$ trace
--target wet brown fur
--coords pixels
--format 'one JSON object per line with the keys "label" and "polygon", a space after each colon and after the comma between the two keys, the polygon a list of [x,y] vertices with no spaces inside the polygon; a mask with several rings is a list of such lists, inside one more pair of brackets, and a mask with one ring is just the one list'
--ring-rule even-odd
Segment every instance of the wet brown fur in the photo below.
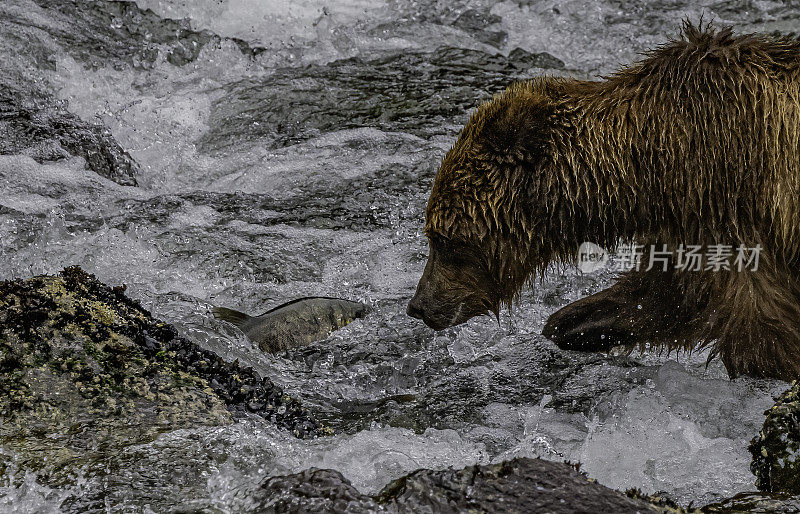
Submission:
{"label": "wet brown fur", "polygon": [[[427,208],[425,229],[432,243],[432,256],[412,304],[420,317],[429,315],[440,328],[456,304],[460,310],[450,325],[510,303],[527,281],[555,262],[572,262],[580,242],[591,241],[612,248],[621,240],[666,244],[672,249],[685,244],[763,247],[757,272],[628,272],[612,288],[569,305],[551,317],[544,333],[565,348],[603,349],[615,342],[631,345],[660,344],[670,348],[693,348],[699,343],[713,344],[712,355],[719,355],[732,376],[740,373],[794,380],[800,370],[800,42],[794,38],[734,34],[730,31],[686,24],[681,37],[649,53],[644,60],[599,82],[547,77],[515,84],[476,110],[440,167]],[[453,247],[466,265],[446,261]],[[580,336],[588,334],[595,342],[583,343]],[[446,265],[432,265],[434,254]]]}

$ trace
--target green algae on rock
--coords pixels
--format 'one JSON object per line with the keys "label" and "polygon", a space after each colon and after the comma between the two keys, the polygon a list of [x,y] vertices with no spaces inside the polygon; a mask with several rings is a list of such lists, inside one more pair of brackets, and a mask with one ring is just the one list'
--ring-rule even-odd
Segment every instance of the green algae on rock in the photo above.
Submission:
{"label": "green algae on rock", "polygon": [[758,436],[753,439],[749,448],[752,455],[751,470],[756,476],[756,485],[759,490],[767,492],[783,492],[800,495],[800,383],[796,381],[778,398],[774,406],[765,412],[766,418],[763,427]]}
{"label": "green algae on rock", "polygon": [[103,457],[124,446],[145,442],[168,430],[229,423],[235,418],[250,413],[264,417],[301,438],[327,433],[302,406],[267,379],[259,378],[252,369],[229,363],[177,335],[173,327],[154,318],[136,302],[123,295],[124,287],[109,288],[78,267],[69,267],[56,276],[42,276],[0,283],[0,442],[5,449],[0,459],[0,470],[9,464],[8,450],[20,468],[37,470],[41,476],[59,479],[62,469],[101,465]]}
{"label": "green algae on rock", "polygon": [[109,288],[78,267],[69,267],[56,277],[44,276],[0,283],[0,370],[1,414],[19,414],[20,410],[42,408],[41,398],[29,374],[50,374],[62,381],[65,377],[75,384],[74,390],[98,409],[108,407],[108,414],[123,413],[124,409],[144,400],[152,401],[158,419],[167,421],[200,415],[180,402],[172,404],[173,392],[180,391],[201,398],[205,407],[198,412],[207,412],[215,422],[248,412],[258,414],[293,432],[300,437],[316,434],[321,428],[300,404],[287,396],[268,379],[259,378],[252,369],[223,361],[220,357],[178,336],[173,327],[155,319],[135,301],[124,296],[122,287]]}

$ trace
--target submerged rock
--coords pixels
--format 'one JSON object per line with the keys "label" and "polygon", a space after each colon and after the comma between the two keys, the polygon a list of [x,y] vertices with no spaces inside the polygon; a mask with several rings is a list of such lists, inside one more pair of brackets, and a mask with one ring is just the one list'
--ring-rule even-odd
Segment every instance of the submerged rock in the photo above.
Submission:
{"label": "submerged rock", "polygon": [[[119,64],[149,67],[158,59],[161,52],[170,64],[181,66],[196,60],[202,48],[209,44],[218,44],[224,40],[233,41],[245,55],[255,56],[264,51],[264,48],[252,47],[244,40],[233,38],[223,38],[209,31],[192,29],[188,20],[163,19],[149,9],[142,9],[133,1],[79,0],[32,0],[40,7],[46,10],[51,19],[51,23],[38,25],[57,41],[75,58],[92,66],[107,66],[111,64]],[[30,20],[26,20],[25,24],[38,26]]]}
{"label": "submerged rock", "polygon": [[533,68],[564,69],[564,63],[548,53],[531,53],[517,48],[507,56],[466,49],[444,47],[431,52],[411,52],[403,54],[389,54],[369,60],[358,58],[344,59],[327,64],[279,70],[269,76],[244,80],[228,87],[228,92],[213,104],[209,123],[211,128],[198,141],[199,148],[210,154],[251,142],[267,140],[270,147],[277,148],[297,143],[327,132],[362,127],[375,127],[385,131],[400,131],[422,136],[449,133],[447,127],[494,93],[504,90],[514,79],[527,77]]}
{"label": "submerged rock", "polygon": [[384,511],[370,496],[360,493],[340,472],[329,469],[310,468],[301,472],[285,476],[270,477],[263,481],[259,489],[251,500],[253,506],[248,512],[278,512],[283,513],[316,512],[325,513],[329,512],[368,513]]}
{"label": "submerged rock", "polygon": [[57,276],[43,276],[0,283],[0,442],[6,451],[0,458],[0,467],[7,467],[11,458],[18,469],[37,470],[41,476],[59,475],[65,469],[88,465],[89,473],[122,447],[151,440],[161,432],[200,425],[220,425],[246,414],[260,415],[301,438],[327,433],[296,400],[287,396],[268,379],[259,378],[252,369],[227,362],[177,335],[174,328],[150,316],[139,304],[123,295],[124,287],[109,288],[77,267],[70,267]]}
{"label": "submerged rock", "polygon": [[[0,154],[24,154],[41,163],[61,160],[71,156],[82,157],[86,162],[86,167],[98,174],[123,185],[137,186],[136,176],[139,171],[138,164],[118,143],[108,128],[99,123],[86,121],[69,111],[65,102],[57,100],[55,89],[46,78],[48,72],[56,70],[56,57],[60,48],[57,35],[69,25],[38,15],[36,5],[27,0],[10,0],[0,3],[0,66],[4,70],[0,80]],[[70,30],[81,33],[80,24],[76,21]],[[57,17],[63,16],[56,8],[51,13]]]}
{"label": "submerged rock", "polygon": [[88,67],[123,67],[150,68],[162,58],[178,67],[194,61],[205,46],[231,41],[246,55],[254,56],[263,51],[242,40],[221,37],[207,30],[193,30],[188,21],[164,19],[130,1],[80,0],[9,0],[0,3],[0,63],[4,70],[0,83],[0,154],[25,154],[40,162],[56,161],[71,156],[85,158],[87,168],[122,185],[137,185],[138,164],[117,142],[108,128],[101,124],[85,121],[69,111],[65,103],[56,100],[54,88],[49,84],[44,71],[56,70],[57,56],[64,52]]}
{"label": "submerged rock", "polygon": [[57,161],[72,156],[82,157],[86,162],[86,167],[98,174],[122,185],[137,186],[136,174],[139,170],[137,163],[117,142],[109,130],[104,125],[87,123],[68,111],[50,95],[32,88],[29,84],[14,86],[2,82],[0,77],[0,155],[11,154],[24,154],[39,162]]}
{"label": "submerged rock", "polygon": [[756,485],[759,490],[767,492],[781,492],[800,494],[800,382],[796,381],[778,398],[774,406],[765,412],[766,418],[762,429],[757,437],[753,439],[749,448],[752,455],[751,470],[756,476]]}
{"label": "submerged rock", "polygon": [[474,9],[468,9],[461,14],[453,23],[454,26],[467,32],[480,41],[499,48],[507,41],[508,35],[504,30],[487,30],[491,26],[498,26],[502,20],[501,17],[491,13],[489,9],[483,11],[479,11]]}
{"label": "submerged rock", "polygon": [[429,512],[433,513],[482,512],[547,512],[551,513],[598,512],[630,513],[663,512],[683,512],[676,506],[660,500],[655,503],[632,497],[598,484],[578,471],[572,465],[536,459],[521,458],[493,465],[475,465],[459,470],[418,470],[387,485],[378,495],[371,497],[360,493],[337,471],[313,468],[293,475],[267,478],[262,484],[255,498],[252,512],[397,512],[410,513]]}

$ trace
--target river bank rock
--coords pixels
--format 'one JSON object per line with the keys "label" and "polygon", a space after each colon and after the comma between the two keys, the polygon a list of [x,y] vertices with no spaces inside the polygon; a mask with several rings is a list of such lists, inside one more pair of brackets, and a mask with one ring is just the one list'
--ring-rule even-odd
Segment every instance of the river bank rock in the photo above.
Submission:
{"label": "river bank rock", "polygon": [[172,326],[153,318],[144,308],[124,295],[124,287],[109,288],[78,267],[70,267],[55,276],[42,276],[0,283],[0,443],[7,453],[0,456],[0,470],[10,465],[20,469],[31,469],[48,478],[68,464],[70,468],[102,466],[103,456],[124,446],[153,440],[160,432],[197,426],[227,424],[237,417],[253,414],[263,417],[301,438],[327,433],[297,401],[287,396],[268,379],[258,377],[252,369],[230,363],[180,337]]}
{"label": "river bank rock", "polygon": [[539,459],[519,458],[498,464],[470,466],[460,470],[418,470],[389,484],[378,494],[371,497],[360,493],[338,472],[325,469],[311,469],[292,475],[268,478],[261,485],[252,512],[387,512],[402,513],[515,512],[584,513],[607,512],[621,513],[685,512],[669,502],[658,500],[654,503],[642,498],[630,496],[598,484],[568,464],[552,462]]}
{"label": "river bank rock", "polygon": [[774,406],[765,412],[766,418],[763,427],[758,436],[753,439],[749,448],[752,455],[751,470],[756,475],[756,485],[760,491],[800,494],[800,382],[795,381],[790,388],[779,397]]}

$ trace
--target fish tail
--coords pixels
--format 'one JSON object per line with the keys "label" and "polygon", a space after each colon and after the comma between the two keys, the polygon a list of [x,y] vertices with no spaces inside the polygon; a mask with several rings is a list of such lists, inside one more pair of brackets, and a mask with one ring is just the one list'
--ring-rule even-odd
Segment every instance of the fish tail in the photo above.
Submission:
{"label": "fish tail", "polygon": [[239,311],[227,308],[219,307],[213,307],[212,310],[213,315],[218,319],[231,323],[239,327],[251,319],[251,316]]}

